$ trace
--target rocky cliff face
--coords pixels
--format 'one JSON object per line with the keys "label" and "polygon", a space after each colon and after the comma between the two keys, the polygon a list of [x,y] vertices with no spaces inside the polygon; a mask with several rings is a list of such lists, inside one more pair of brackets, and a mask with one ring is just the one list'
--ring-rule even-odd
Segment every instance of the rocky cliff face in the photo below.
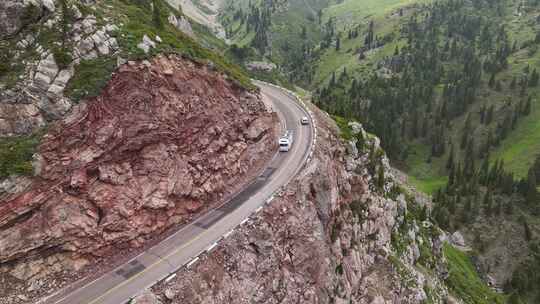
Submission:
{"label": "rocky cliff face", "polygon": [[5,0],[0,3],[0,38],[2,38],[16,34],[25,26],[32,22],[36,21],[43,16],[51,13],[55,11],[55,4],[53,0]]}
{"label": "rocky cliff face", "polygon": [[[158,284],[135,300],[135,303],[383,303],[442,303],[447,293],[437,277],[425,275],[416,266],[422,258],[440,258],[441,243],[434,233],[424,238],[422,222],[415,218],[403,194],[399,194],[391,176],[387,176],[382,190],[376,188],[372,162],[379,139],[373,138],[359,151],[354,143],[347,145],[339,140],[334,124],[322,113],[318,117],[320,131],[314,159],[295,181],[259,215],[237,230],[210,254],[206,255],[190,269],[181,269],[173,280]],[[386,158],[382,154],[377,166],[389,169]],[[433,273],[445,273],[438,263],[432,263]],[[428,249],[421,254],[419,245]]]}
{"label": "rocky cliff face", "polygon": [[[62,118],[69,110],[74,102],[64,95],[67,85],[74,75],[76,67],[84,60],[91,60],[100,57],[118,55],[119,47],[117,40],[110,36],[119,29],[113,23],[99,24],[95,15],[83,15],[76,5],[70,4],[68,12],[63,12],[53,0],[43,0],[23,1],[11,0],[0,3],[0,38],[3,34],[10,35],[9,39],[0,42],[0,49],[5,53],[1,58],[9,60],[9,70],[20,70],[14,84],[7,86],[0,80],[0,137],[17,136],[30,134],[50,122]],[[72,24],[65,25],[68,27],[62,38],[56,37],[63,21],[62,16],[69,13]],[[69,58],[69,63],[58,62],[61,39],[64,45],[70,45],[71,49],[66,48],[61,51]],[[25,26],[33,26],[34,30],[21,31]]]}
{"label": "rocky cliff face", "polygon": [[220,202],[236,191],[258,172],[274,153],[277,119],[274,114],[269,113],[258,97],[240,88],[209,67],[173,55],[156,57],[153,61],[129,62],[118,69],[101,95],[76,105],[67,117],[50,127],[41,144],[34,163],[35,177],[25,182],[17,181],[17,185],[1,197],[0,210],[0,284],[7,287],[0,289],[0,298],[18,301],[14,296],[21,293],[27,296],[33,291],[51,289],[51,278],[63,272],[80,270],[84,266],[119,249],[140,247],[149,239],[176,225],[186,223],[199,213]]}

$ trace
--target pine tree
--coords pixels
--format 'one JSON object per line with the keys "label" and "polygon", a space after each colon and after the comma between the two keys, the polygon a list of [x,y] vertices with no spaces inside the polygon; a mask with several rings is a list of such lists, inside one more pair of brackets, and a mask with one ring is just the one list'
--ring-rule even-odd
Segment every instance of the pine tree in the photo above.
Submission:
{"label": "pine tree", "polygon": [[526,103],[525,107],[523,111],[523,114],[527,116],[531,113],[531,106],[532,108],[531,102],[531,98],[530,95]]}
{"label": "pine tree", "polygon": [[472,208],[472,202],[470,197],[469,196],[466,200],[464,205],[462,209],[462,216],[461,216],[463,224],[464,223],[469,223],[471,220],[472,216],[471,212]]}
{"label": "pine tree", "polygon": [[454,147],[452,143],[450,153],[446,164],[446,168],[450,170],[450,169],[454,167],[454,152]]}
{"label": "pine tree", "polygon": [[502,210],[502,203],[499,199],[495,204],[494,214],[497,216],[501,216]]}
{"label": "pine tree", "polygon": [[537,184],[540,180],[540,154],[536,157],[535,162],[534,162],[532,167],[534,171]]}
{"label": "pine tree", "polygon": [[154,0],[152,1],[153,7],[153,17],[152,19],[155,26],[159,29],[163,29],[164,25],[163,20],[161,14],[162,14],[161,9],[161,4],[160,0]]}
{"label": "pine tree", "polygon": [[502,84],[500,80],[497,80],[495,84],[495,90],[499,92],[502,91]]}
{"label": "pine tree", "polygon": [[365,139],[364,136],[363,131],[360,131],[356,136],[357,139],[356,146],[358,150],[359,151],[363,151],[365,143]]}
{"label": "pine tree", "polygon": [[479,176],[481,184],[487,186],[489,181],[489,156],[486,156],[482,164],[480,172],[480,176]]}
{"label": "pine tree", "polygon": [[508,300],[508,304],[524,304],[517,292],[513,292],[510,296]]}
{"label": "pine tree", "polygon": [[470,114],[469,114],[466,119],[464,127],[462,131],[462,135],[461,144],[460,146],[461,150],[465,149],[469,141],[469,136],[471,132],[471,119]]}
{"label": "pine tree", "polygon": [[525,216],[521,215],[519,219],[523,225],[524,229],[524,236],[527,241],[530,241],[532,238],[532,234],[529,225]]}
{"label": "pine tree", "polygon": [[485,213],[487,216],[491,216],[492,212],[492,201],[491,190],[492,189],[488,188],[484,196],[483,204],[485,212]]}
{"label": "pine tree", "polygon": [[494,107],[495,106],[491,105],[488,110],[486,117],[486,125],[488,125],[492,122],[494,113]]}
{"label": "pine tree", "polygon": [[385,181],[384,167],[381,160],[379,166],[377,178],[377,187],[380,191],[384,191]]}
{"label": "pine tree", "polygon": [[530,206],[535,206],[538,202],[538,195],[537,184],[536,175],[534,169],[531,167],[528,172],[527,185],[527,192],[526,199]]}
{"label": "pine tree", "polygon": [[536,69],[537,68],[534,68],[531,75],[529,82],[529,85],[530,87],[534,87],[538,86],[539,78],[540,78],[539,74]]}
{"label": "pine tree", "polygon": [[515,75],[512,79],[510,86],[510,89],[514,90],[516,87],[516,81],[517,83]]}
{"label": "pine tree", "polygon": [[488,86],[491,88],[493,88],[495,85],[495,75],[496,74],[492,73],[488,82]]}
{"label": "pine tree", "polygon": [[452,188],[454,186],[456,178],[455,177],[455,168],[452,166],[449,171],[448,178],[448,184],[447,182],[448,188]]}
{"label": "pine tree", "polygon": [[483,124],[484,124],[486,117],[486,106],[485,104],[483,105],[482,106],[480,110],[480,123]]}
{"label": "pine tree", "polygon": [[329,84],[329,88],[334,88],[336,83],[336,80],[335,71],[333,71],[331,77]]}

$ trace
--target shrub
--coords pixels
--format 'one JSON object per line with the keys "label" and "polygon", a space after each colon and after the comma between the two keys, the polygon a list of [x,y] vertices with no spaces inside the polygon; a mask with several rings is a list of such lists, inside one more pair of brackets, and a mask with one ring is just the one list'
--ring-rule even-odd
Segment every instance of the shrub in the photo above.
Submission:
{"label": "shrub", "polygon": [[38,132],[32,135],[10,138],[0,138],[0,178],[5,178],[11,175],[32,175],[32,157],[41,139],[43,132]]}
{"label": "shrub", "polygon": [[110,78],[116,66],[116,61],[112,58],[96,58],[98,59],[84,60],[76,67],[75,74],[68,84],[66,90],[66,96],[67,96],[76,101],[80,100],[87,97],[91,97],[99,95],[102,89],[103,89]]}
{"label": "shrub", "polygon": [[35,5],[31,3],[29,5],[25,7],[20,19],[23,26],[29,25],[29,24],[33,23],[39,19],[41,15],[41,10]]}
{"label": "shrub", "polygon": [[52,50],[53,55],[59,69],[64,69],[68,67],[69,65],[73,60],[71,55],[68,49],[64,47],[54,47]]}

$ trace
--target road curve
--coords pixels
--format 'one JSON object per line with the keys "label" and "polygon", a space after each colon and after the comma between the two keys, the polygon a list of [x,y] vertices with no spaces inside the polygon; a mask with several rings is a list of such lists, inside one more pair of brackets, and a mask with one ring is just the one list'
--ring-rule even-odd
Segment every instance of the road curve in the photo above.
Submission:
{"label": "road curve", "polygon": [[299,171],[306,162],[311,149],[313,134],[312,126],[301,126],[299,122],[301,117],[308,116],[306,112],[291,95],[278,88],[257,82],[262,92],[272,103],[281,120],[282,124],[286,129],[294,131],[294,142],[291,151],[277,154],[258,178],[244,190],[227,203],[222,206],[207,213],[161,242],[131,260],[87,284],[68,293],[58,293],[41,302],[47,304],[118,304],[125,303],[145,289],[164,279],[182,267],[189,267],[198,255],[214,245],[230,231],[245,221],[252,214],[261,208],[272,195],[291,180]]}

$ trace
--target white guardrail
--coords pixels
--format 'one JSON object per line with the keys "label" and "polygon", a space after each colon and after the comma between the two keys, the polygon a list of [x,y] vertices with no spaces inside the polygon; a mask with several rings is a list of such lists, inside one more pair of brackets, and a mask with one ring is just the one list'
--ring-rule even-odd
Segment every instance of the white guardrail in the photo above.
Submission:
{"label": "white guardrail", "polygon": [[[276,196],[279,196],[286,187],[294,180],[304,167],[312,161],[317,139],[317,127],[315,118],[313,113],[310,109],[295,92],[279,86],[269,83],[257,80],[254,81],[264,84],[283,91],[294,98],[307,114],[311,121],[312,133],[312,139],[309,153],[307,158],[302,165],[290,179],[290,180],[268,197],[265,202],[265,205],[270,204]],[[258,214],[263,208],[263,206],[259,206],[249,217],[245,219],[238,225],[226,233],[219,239],[207,248],[196,255],[173,273],[166,277],[164,281],[167,282],[171,281],[176,276],[176,272],[183,267],[190,268],[200,259],[200,255],[204,253],[208,254],[219,245],[221,241],[229,237],[234,231],[236,229],[247,223],[251,217]]]}

